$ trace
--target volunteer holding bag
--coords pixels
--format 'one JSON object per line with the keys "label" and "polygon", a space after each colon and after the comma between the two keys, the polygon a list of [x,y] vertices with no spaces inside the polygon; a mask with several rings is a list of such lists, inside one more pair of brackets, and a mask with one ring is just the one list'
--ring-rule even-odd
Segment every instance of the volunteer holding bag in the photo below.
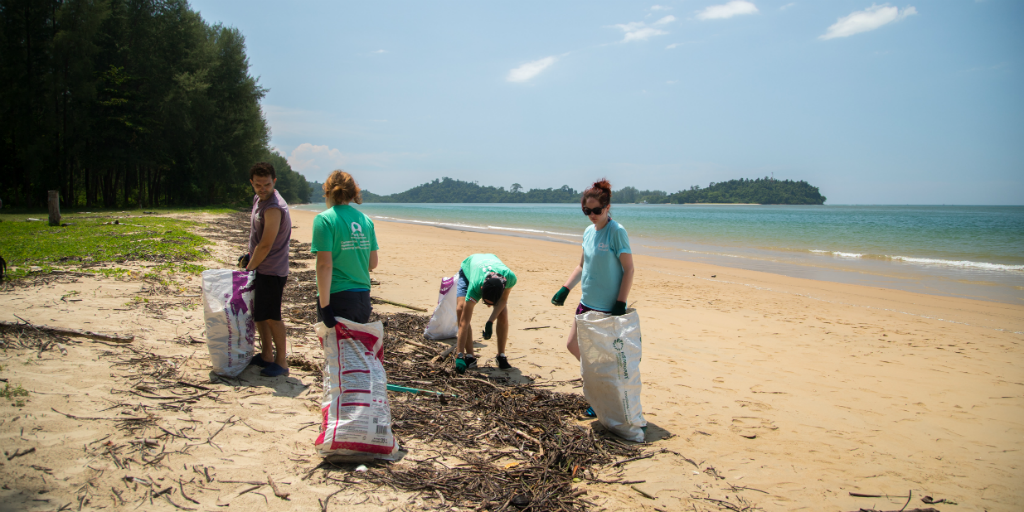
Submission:
{"label": "volunteer holding bag", "polygon": [[[574,315],[579,315],[589,311],[596,311],[619,315],[625,314],[626,306],[634,275],[634,268],[628,236],[624,227],[610,217],[611,184],[603,178],[584,192],[581,201],[583,212],[593,224],[586,229],[583,238],[583,252],[580,263],[573,271],[569,278],[552,299],[552,305],[563,306],[571,288],[582,281],[582,297]],[[577,328],[575,318],[567,343],[568,350],[579,360],[580,354],[577,337]]]}
{"label": "volunteer holding bag", "polygon": [[[572,288],[582,281],[581,301],[575,311],[573,324],[567,340],[567,348],[577,360],[581,360],[576,316],[592,310],[618,316],[625,314],[627,302],[634,275],[634,268],[628,236],[624,227],[610,218],[611,185],[605,178],[596,182],[582,194],[581,203],[583,212],[593,224],[586,228],[583,238],[583,251],[579,265],[573,270],[568,279],[551,300],[552,304],[562,306]],[[593,407],[587,407],[586,416],[596,417]]]}
{"label": "volunteer holding bag", "polygon": [[373,221],[349,203],[362,204],[360,189],[350,174],[340,170],[334,170],[323,185],[324,197],[329,208],[316,216],[314,221],[311,251],[316,254],[316,276],[318,296],[316,317],[331,329],[337,324],[335,317],[341,317],[363,325],[368,322],[372,309],[370,298],[370,277],[368,273],[378,265],[377,246]]}

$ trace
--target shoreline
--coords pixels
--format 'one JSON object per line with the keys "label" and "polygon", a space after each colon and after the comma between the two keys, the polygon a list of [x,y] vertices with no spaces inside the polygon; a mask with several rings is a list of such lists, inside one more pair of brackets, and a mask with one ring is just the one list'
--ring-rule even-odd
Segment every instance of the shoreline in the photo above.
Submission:
{"label": "shoreline", "polygon": [[[852,284],[940,296],[966,298],[1006,304],[1024,305],[1024,271],[1018,265],[945,260],[934,257],[913,257],[870,252],[862,254],[829,250],[778,247],[734,246],[698,241],[683,241],[631,233],[632,252],[694,263],[702,263],[726,268],[747,270],[835,283]],[[578,245],[583,231],[576,234],[557,228],[520,228],[489,225],[494,220],[469,223],[465,220],[440,221],[397,217],[393,212],[381,213],[370,211],[366,213],[379,222],[391,222],[486,234],[490,234]]]}

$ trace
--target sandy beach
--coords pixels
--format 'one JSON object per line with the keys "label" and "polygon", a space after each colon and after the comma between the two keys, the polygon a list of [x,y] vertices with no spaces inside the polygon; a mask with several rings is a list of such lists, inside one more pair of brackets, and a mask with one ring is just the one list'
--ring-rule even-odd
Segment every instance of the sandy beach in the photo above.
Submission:
{"label": "sandy beach", "polygon": [[[1024,307],[795,278],[638,255],[630,304],[639,311],[644,342],[642,402],[649,425],[647,450],[663,450],[615,469],[632,485],[580,482],[597,510],[726,510],[715,499],[769,511],[937,508],[943,511],[1014,511],[1024,499]],[[116,497],[145,486],[184,488],[143,506],[151,510],[311,510],[338,488],[347,488],[331,500],[331,510],[386,510],[436,506],[436,499],[386,489],[376,491],[302,478],[320,462],[312,446],[319,420],[314,372],[295,367],[290,377],[276,381],[245,372],[248,386],[211,381],[197,277],[185,277],[171,287],[138,280],[66,275],[32,286],[9,287],[0,293],[0,320],[14,322],[17,316],[36,324],[134,335],[135,356],[122,345],[79,339],[66,345],[67,353],[10,348],[0,354],[0,376],[31,391],[23,408],[4,402],[0,414],[0,439],[6,456],[0,460],[0,510],[55,510],[69,502],[73,509],[130,509],[142,503]],[[390,222],[377,222],[380,264],[372,276],[381,283],[371,293],[376,297],[433,311],[441,278],[455,274],[463,257],[475,252],[495,252],[520,278],[510,297],[511,327],[507,354],[522,376],[560,391],[578,393],[579,365],[563,346],[580,290],[573,290],[563,308],[550,305],[550,299],[580,259],[580,247],[567,244]],[[142,414],[142,410],[111,406],[169,393],[132,386],[142,369],[165,365],[180,380],[216,391],[216,399],[196,402],[188,413],[169,409],[161,413],[191,430],[111,429],[115,418]],[[156,435],[167,453],[158,464],[123,468],[103,446],[140,450]],[[292,320],[286,315],[293,352],[314,362],[320,349],[309,324]],[[239,244],[219,240],[204,265],[215,269],[238,256]],[[292,210],[294,240],[310,243],[313,212]],[[477,338],[482,367],[494,367],[495,343]],[[270,477],[291,496],[286,502],[267,487],[245,491]],[[399,306],[375,305],[377,312],[410,312]],[[958,505],[922,503],[924,496]],[[165,360],[145,366],[146,353]],[[216,479],[203,475],[204,468],[215,468]],[[195,215],[196,220],[209,221],[219,216]],[[412,445],[409,458],[421,457]],[[34,447],[34,453],[10,456]]]}

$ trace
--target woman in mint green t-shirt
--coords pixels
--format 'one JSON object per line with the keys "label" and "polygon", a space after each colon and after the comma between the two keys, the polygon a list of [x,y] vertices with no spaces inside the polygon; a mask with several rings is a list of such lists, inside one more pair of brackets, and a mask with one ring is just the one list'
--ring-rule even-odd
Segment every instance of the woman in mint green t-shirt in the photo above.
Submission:
{"label": "woman in mint green t-shirt", "polygon": [[329,328],[337,324],[336,317],[341,317],[357,323],[368,323],[371,312],[369,272],[377,266],[378,260],[377,252],[378,248],[373,221],[349,203],[362,204],[361,191],[350,174],[336,169],[323,184],[324,196],[329,208],[316,216],[314,221],[311,251],[316,254],[316,276],[318,296],[317,315]]}
{"label": "woman in mint green t-shirt", "polygon": [[[579,265],[574,269],[569,278],[552,299],[553,304],[561,306],[574,286],[582,281],[582,291],[581,300],[576,310],[577,315],[593,310],[618,315],[624,314],[633,279],[634,269],[628,236],[624,227],[610,217],[611,184],[603,178],[584,192],[581,200],[583,212],[593,224],[585,230],[583,244],[583,252]],[[574,315],[574,322],[567,341],[567,349],[579,360],[580,354],[577,338],[577,329]]]}

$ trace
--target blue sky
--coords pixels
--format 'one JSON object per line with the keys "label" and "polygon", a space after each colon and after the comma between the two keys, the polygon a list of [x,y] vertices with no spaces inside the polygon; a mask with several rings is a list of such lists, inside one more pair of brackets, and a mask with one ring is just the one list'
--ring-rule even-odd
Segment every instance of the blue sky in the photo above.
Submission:
{"label": "blue sky", "polygon": [[767,176],[806,181],[818,186],[831,204],[1024,204],[1024,2],[1007,0],[880,3],[865,1],[790,1],[531,2],[381,2],[196,0],[190,3],[208,21],[239,28],[245,36],[252,72],[269,91],[262,105],[272,130],[272,143],[307,179],[320,181],[336,167],[351,172],[363,188],[386,195],[444,176],[496,186],[585,188],[594,179],[607,176],[616,189],[626,185],[671,192],[716,181]]}

